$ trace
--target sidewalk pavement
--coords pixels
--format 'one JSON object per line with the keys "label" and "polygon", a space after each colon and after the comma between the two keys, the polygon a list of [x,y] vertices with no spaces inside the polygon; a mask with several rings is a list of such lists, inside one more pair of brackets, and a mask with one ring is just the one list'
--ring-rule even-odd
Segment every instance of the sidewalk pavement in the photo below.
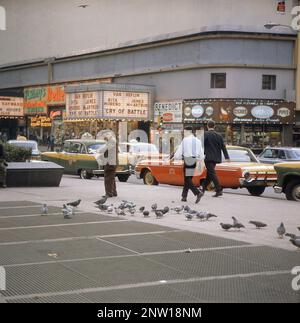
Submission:
{"label": "sidewalk pavement", "polygon": [[[287,231],[296,234],[300,234],[296,227],[300,225],[300,203],[275,198],[255,197],[249,195],[231,194],[229,189],[221,198],[213,198],[211,192],[207,192],[198,205],[195,205],[195,197],[189,192],[188,203],[180,203],[181,188],[169,186],[148,186],[137,184],[117,182],[118,197],[109,199],[107,203],[117,205],[123,200],[132,201],[137,204],[137,213],[133,216],[125,216],[131,220],[147,223],[157,224],[174,228],[242,241],[250,243],[270,246],[295,251],[297,249],[289,242],[289,238],[279,239],[276,230],[280,223],[284,223]],[[0,190],[0,201],[31,201],[60,207],[64,203],[76,200],[80,198],[82,202],[79,207],[80,211],[99,213],[93,203],[104,194],[104,188],[103,179],[82,180],[76,177],[64,176],[61,183],[60,187],[45,188],[9,188]],[[191,221],[187,221],[184,215],[171,212],[161,219],[156,219],[154,213],[150,212],[150,218],[145,218],[139,213],[138,208],[144,205],[149,212],[153,203],[158,203],[158,208],[179,206],[185,204],[199,211],[208,211],[219,216],[208,221],[202,222],[195,218]],[[238,231],[231,230],[227,232],[221,229],[219,222],[232,223],[232,215],[245,225],[246,229]],[[255,229],[253,225],[249,224],[249,220],[255,220],[267,223],[269,227],[259,230]]]}

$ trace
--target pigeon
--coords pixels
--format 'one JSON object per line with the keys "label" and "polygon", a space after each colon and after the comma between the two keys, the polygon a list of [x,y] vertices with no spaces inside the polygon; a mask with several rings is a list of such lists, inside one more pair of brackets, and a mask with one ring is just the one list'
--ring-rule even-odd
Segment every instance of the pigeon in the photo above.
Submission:
{"label": "pigeon", "polygon": [[178,214],[182,212],[184,208],[184,206],[180,206],[182,207],[177,207],[170,209],[173,210]]}
{"label": "pigeon", "polygon": [[267,226],[268,225],[262,222],[256,221],[249,221],[249,223],[255,225],[257,229],[259,229]]}
{"label": "pigeon", "polygon": [[300,239],[290,239],[289,241],[295,246],[299,249],[297,250],[300,250]]}
{"label": "pigeon", "polygon": [[149,217],[149,211],[144,211],[143,213],[144,217]]}
{"label": "pigeon", "polygon": [[211,213],[206,213],[206,216],[205,217],[207,221],[211,218],[213,217],[217,217],[218,216]]}
{"label": "pigeon", "polygon": [[227,231],[228,230],[234,227],[233,226],[232,224],[228,224],[220,223],[220,224],[222,228],[223,229]]}
{"label": "pigeon", "polygon": [[185,207],[184,205],[184,210],[185,212],[189,212],[191,209],[187,204]]}
{"label": "pigeon", "polygon": [[43,204],[42,208],[41,209],[41,215],[44,216],[48,214],[48,209],[47,204]]}
{"label": "pigeon", "polygon": [[98,205],[104,204],[107,200],[107,196],[102,196],[102,198],[95,202],[94,203]]}
{"label": "pigeon", "polygon": [[72,217],[73,214],[74,216],[74,212],[73,208],[71,208],[64,204],[63,207],[62,212],[64,216],[65,219],[71,219]]}
{"label": "pigeon", "polygon": [[107,211],[109,207],[108,205],[104,204],[99,204],[101,205],[97,205],[96,208],[97,208],[101,211]]}
{"label": "pigeon", "polygon": [[139,210],[142,214],[143,213],[145,209],[144,205],[143,207],[140,207]]}
{"label": "pigeon", "polygon": [[107,211],[110,215],[113,211],[114,210],[113,205],[109,206],[108,205]]}
{"label": "pigeon", "polygon": [[279,236],[279,238],[280,238],[282,239],[286,231],[283,223],[282,222],[278,228],[277,227],[277,232]]}
{"label": "pigeon", "polygon": [[115,212],[118,216],[123,215],[121,216],[125,216],[125,214],[124,210],[123,210],[119,208],[115,208]]}
{"label": "pigeon", "polygon": [[157,207],[157,203],[153,204],[151,207],[152,211],[155,211],[156,210],[158,206]]}
{"label": "pigeon", "polygon": [[188,212],[185,216],[188,221],[191,221],[193,218],[193,214],[189,213]]}
{"label": "pigeon", "polygon": [[81,202],[81,199],[78,200],[73,202],[67,203],[68,206],[77,207],[78,207]]}
{"label": "pigeon", "polygon": [[163,214],[167,214],[170,210],[169,207],[164,207],[163,211],[162,209]]}
{"label": "pigeon", "polygon": [[196,215],[196,217],[202,221],[205,219],[205,214],[202,212],[197,212]]}
{"label": "pigeon", "polygon": [[156,218],[162,218],[163,216],[163,215],[162,211],[158,210],[155,210]]}
{"label": "pigeon", "polygon": [[233,216],[232,215],[233,223],[233,227],[238,229],[245,228],[245,226],[240,222]]}
{"label": "pigeon", "polygon": [[136,211],[134,208],[129,208],[128,211],[133,217]]}
{"label": "pigeon", "polygon": [[291,237],[290,238],[295,240],[296,239],[300,239],[300,236],[296,236],[295,234],[290,233],[286,233],[285,236]]}

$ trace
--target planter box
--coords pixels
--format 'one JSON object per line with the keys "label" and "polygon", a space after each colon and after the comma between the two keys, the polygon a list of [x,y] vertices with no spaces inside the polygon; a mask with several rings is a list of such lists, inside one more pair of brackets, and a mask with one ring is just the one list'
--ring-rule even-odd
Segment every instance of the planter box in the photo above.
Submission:
{"label": "planter box", "polygon": [[24,162],[8,163],[6,181],[7,187],[46,187],[59,186],[64,170],[64,168],[52,162],[41,162]]}

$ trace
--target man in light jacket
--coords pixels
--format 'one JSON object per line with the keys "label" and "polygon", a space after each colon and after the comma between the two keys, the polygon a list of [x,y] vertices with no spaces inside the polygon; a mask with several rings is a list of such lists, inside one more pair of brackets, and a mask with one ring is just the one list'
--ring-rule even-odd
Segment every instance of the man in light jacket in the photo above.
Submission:
{"label": "man in light jacket", "polygon": [[187,200],[188,191],[191,190],[196,197],[196,203],[199,203],[203,194],[203,192],[194,186],[193,179],[197,165],[197,161],[202,161],[204,158],[204,154],[202,144],[200,140],[193,135],[192,131],[192,127],[188,126],[185,129],[185,137],[176,151],[174,155],[174,159],[179,160],[184,160],[184,169],[183,167],[184,175],[184,185],[182,193],[182,200],[180,201],[186,202]]}
{"label": "man in light jacket", "polygon": [[104,180],[106,196],[109,197],[116,197],[117,195],[116,184],[115,179],[117,166],[118,162],[117,149],[117,141],[114,134],[112,132],[108,132],[105,136],[106,144],[97,151],[98,154],[96,159],[97,159],[98,164],[103,166],[104,170]]}

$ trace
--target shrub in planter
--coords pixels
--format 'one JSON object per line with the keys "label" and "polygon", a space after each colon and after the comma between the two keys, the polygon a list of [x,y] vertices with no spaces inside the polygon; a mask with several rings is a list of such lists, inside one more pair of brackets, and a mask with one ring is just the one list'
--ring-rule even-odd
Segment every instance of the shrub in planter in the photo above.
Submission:
{"label": "shrub in planter", "polygon": [[32,149],[21,148],[23,147],[18,147],[8,144],[4,144],[4,146],[5,158],[7,162],[25,162],[26,160],[30,160],[32,151],[30,150]]}

